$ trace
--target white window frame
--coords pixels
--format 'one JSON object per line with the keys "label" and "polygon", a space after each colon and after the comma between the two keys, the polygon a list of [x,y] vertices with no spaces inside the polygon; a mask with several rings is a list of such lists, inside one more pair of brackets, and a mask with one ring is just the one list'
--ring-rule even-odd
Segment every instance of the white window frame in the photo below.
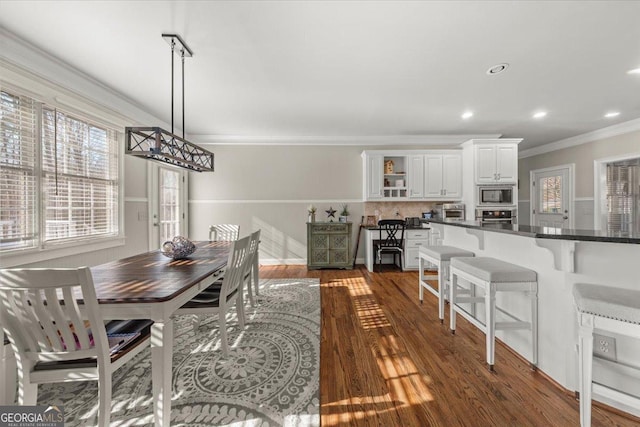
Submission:
{"label": "white window frame", "polygon": [[[41,147],[42,103],[51,108],[58,108],[77,118],[102,126],[116,129],[119,150],[118,159],[118,232],[117,236],[88,237],[73,241],[54,243],[50,242],[45,245],[44,232],[43,195],[41,189],[42,176],[41,159],[38,160],[36,170],[37,179],[36,218],[35,218],[38,236],[36,246],[5,251],[0,254],[0,267],[3,268],[31,264],[125,245],[124,198],[125,189],[124,184],[124,133],[120,130],[123,126],[119,122],[119,118],[115,118],[106,111],[102,111],[94,106],[87,104],[85,100],[77,96],[70,97],[68,92],[49,85],[40,93],[0,80],[0,88],[14,94],[33,98],[37,104],[37,121],[36,130],[38,138],[37,145]],[[33,80],[33,84],[36,89],[43,89],[42,81]],[[41,148],[37,148],[41,158]],[[87,115],[87,110],[92,112]],[[64,99],[64,103],[58,101]]]}

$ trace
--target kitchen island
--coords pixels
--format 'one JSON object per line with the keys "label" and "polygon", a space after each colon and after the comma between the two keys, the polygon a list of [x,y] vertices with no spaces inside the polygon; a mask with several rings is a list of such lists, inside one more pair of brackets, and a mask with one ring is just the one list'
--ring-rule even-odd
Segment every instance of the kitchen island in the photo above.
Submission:
{"label": "kitchen island", "polygon": [[[492,257],[535,270],[538,276],[538,319],[539,357],[538,368],[566,389],[573,391],[578,389],[577,317],[573,303],[572,288],[575,283],[593,283],[628,289],[640,289],[640,233],[620,234],[594,230],[582,230],[503,224],[484,224],[474,221],[430,220],[432,239],[439,239],[444,244],[472,251],[478,256]],[[598,358],[594,360],[594,381],[603,385],[594,385],[594,398],[640,416],[640,343],[620,336],[614,336],[617,345],[608,352],[612,360]],[[497,337],[522,356],[529,354],[530,342],[527,331],[497,331]],[[526,299],[506,294],[497,296],[497,305],[526,319],[529,308]],[[498,375],[500,361],[496,360]]]}

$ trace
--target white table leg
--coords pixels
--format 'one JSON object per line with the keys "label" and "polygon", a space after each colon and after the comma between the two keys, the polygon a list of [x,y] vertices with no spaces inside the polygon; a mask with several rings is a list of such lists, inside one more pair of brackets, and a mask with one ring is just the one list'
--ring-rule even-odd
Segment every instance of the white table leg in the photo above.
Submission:
{"label": "white table leg", "polygon": [[154,404],[154,418],[155,426],[160,427],[168,426],[170,424],[171,404],[172,357],[173,337],[173,319],[168,319],[164,323],[156,321],[152,326],[151,337],[152,377]]}

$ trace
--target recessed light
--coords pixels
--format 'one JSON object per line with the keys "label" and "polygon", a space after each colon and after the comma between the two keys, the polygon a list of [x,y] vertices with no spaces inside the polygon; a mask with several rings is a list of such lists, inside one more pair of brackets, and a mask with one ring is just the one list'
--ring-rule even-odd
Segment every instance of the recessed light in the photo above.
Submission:
{"label": "recessed light", "polygon": [[503,72],[509,67],[509,63],[500,63],[502,64],[497,64],[489,68],[486,72],[486,74],[491,75],[495,75]]}
{"label": "recessed light", "polygon": [[472,117],[474,115],[473,112],[469,111],[466,111],[461,115],[462,119],[468,119]]}
{"label": "recessed light", "polygon": [[640,68],[635,68],[637,69],[632,69],[627,72],[627,74],[640,74]]}
{"label": "recessed light", "polygon": [[538,119],[544,118],[547,114],[547,112],[545,111],[539,111],[533,114],[533,118]]}
{"label": "recessed light", "polygon": [[611,118],[616,117],[620,115],[620,112],[616,111],[612,111],[607,113],[603,116],[606,118]]}

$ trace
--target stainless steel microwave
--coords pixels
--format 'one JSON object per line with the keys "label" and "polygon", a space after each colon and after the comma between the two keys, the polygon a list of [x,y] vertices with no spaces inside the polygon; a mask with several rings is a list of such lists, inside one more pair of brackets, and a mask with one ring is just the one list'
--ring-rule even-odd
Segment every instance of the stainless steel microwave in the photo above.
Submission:
{"label": "stainless steel microwave", "polygon": [[514,186],[510,185],[489,185],[485,186],[478,186],[478,206],[490,206],[513,205],[515,204],[514,197]]}

